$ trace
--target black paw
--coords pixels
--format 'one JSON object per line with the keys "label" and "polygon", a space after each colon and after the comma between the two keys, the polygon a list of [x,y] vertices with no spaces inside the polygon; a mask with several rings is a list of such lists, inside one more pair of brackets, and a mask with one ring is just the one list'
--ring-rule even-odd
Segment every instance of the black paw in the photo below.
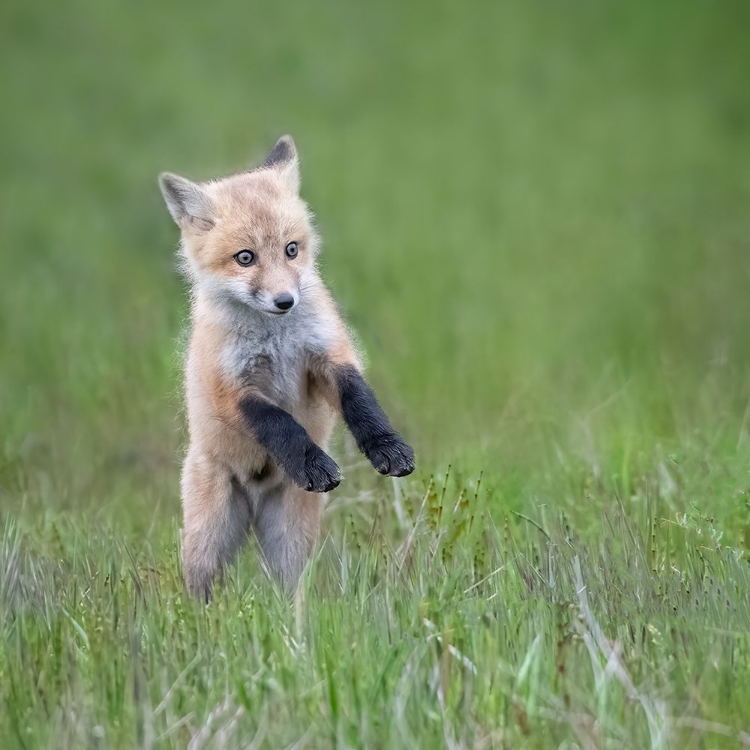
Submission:
{"label": "black paw", "polygon": [[414,450],[402,440],[397,433],[389,433],[368,439],[362,446],[363,452],[378,472],[384,475],[402,477],[411,474],[414,469]]}
{"label": "black paw", "polygon": [[335,461],[317,446],[313,444],[305,452],[304,481],[299,485],[307,491],[319,493],[331,491],[338,486],[342,479],[341,471]]}

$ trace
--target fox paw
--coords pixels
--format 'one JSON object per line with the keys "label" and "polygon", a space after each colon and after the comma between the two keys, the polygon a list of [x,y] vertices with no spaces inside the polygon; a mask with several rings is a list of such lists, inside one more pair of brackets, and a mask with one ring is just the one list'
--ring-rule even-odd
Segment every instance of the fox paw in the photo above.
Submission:
{"label": "fox paw", "polygon": [[397,433],[389,433],[368,439],[363,446],[363,451],[376,470],[383,475],[401,477],[411,474],[414,469],[414,450],[402,440]]}
{"label": "fox paw", "polygon": [[333,459],[329,456],[316,445],[311,445],[305,453],[304,476],[300,486],[308,492],[322,493],[330,491],[337,487],[343,478],[340,469]]}

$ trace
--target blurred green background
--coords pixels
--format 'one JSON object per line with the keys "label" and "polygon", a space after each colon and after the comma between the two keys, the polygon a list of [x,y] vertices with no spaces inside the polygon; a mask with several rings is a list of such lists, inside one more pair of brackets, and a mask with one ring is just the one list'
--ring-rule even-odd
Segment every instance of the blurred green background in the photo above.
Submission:
{"label": "blurred green background", "polygon": [[178,508],[177,472],[184,438],[180,391],[180,359],[188,308],[183,284],[174,269],[177,234],[156,187],[157,172],[168,169],[200,180],[253,166],[281,133],[293,133],[302,157],[304,195],[318,216],[324,239],[323,272],[369,353],[371,380],[388,410],[419,450],[419,480],[451,463],[467,474],[483,469],[511,507],[555,486],[579,463],[630,492],[629,478],[682,447],[742,459],[746,428],[750,259],[750,5],[743,2],[448,2],[150,3],[76,2],[31,4],[5,0],[0,11],[3,114],[0,120],[2,247],[0,254],[0,491],[5,509],[83,509],[138,527],[175,516]]}

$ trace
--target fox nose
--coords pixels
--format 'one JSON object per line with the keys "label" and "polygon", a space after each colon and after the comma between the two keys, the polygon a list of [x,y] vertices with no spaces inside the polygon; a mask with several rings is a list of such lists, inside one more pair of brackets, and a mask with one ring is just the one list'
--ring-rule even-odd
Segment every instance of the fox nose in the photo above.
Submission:
{"label": "fox nose", "polygon": [[294,304],[294,297],[289,293],[282,293],[274,298],[274,303],[279,310],[286,311],[292,308]]}

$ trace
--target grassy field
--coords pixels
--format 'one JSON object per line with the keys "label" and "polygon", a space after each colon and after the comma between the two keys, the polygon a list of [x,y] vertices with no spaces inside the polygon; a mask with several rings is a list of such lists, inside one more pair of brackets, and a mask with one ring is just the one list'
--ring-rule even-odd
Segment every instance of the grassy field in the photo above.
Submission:
{"label": "grassy field", "polygon": [[[359,3],[330,0],[294,4],[46,2],[5,1],[0,9],[4,115],[0,118],[0,735],[2,747],[379,748],[730,748],[750,745],[750,341],[750,59],[748,3],[683,2]],[[293,133],[302,157],[304,194],[316,211],[325,242],[322,269],[369,354],[369,377],[394,421],[418,450],[418,471],[398,483],[376,476],[342,433],[334,451],[347,479],[329,500],[325,538],[292,604],[273,590],[249,549],[209,607],[187,599],[180,579],[178,473],[185,437],[179,382],[188,303],[173,258],[178,235],[157,192],[156,175],[165,168],[199,179],[251,166],[284,131]]]}

